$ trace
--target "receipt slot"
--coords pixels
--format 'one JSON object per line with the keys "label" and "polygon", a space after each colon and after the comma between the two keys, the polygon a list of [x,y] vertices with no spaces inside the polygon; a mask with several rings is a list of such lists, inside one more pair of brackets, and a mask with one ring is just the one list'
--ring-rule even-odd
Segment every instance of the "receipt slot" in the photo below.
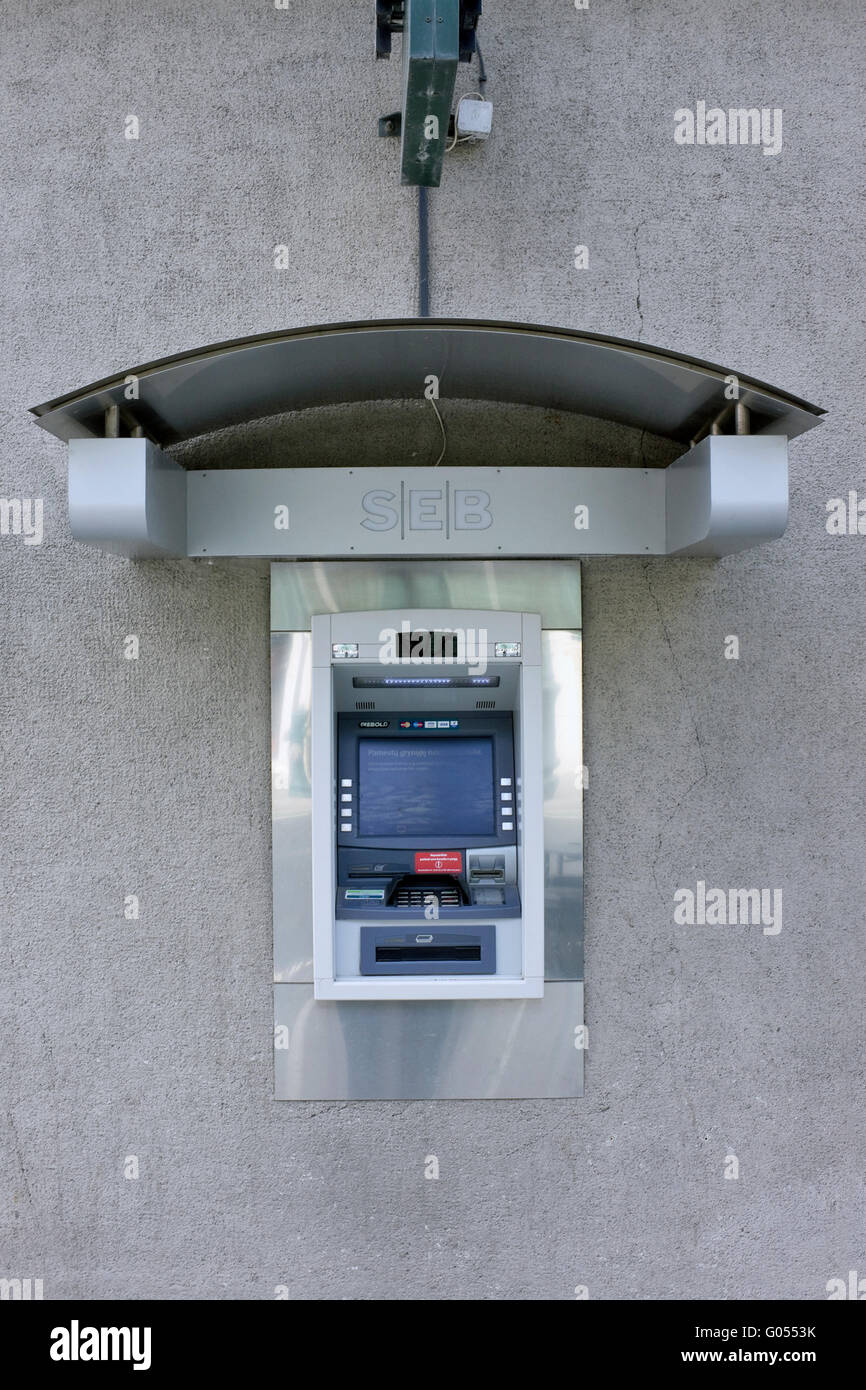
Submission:
{"label": "receipt slot", "polygon": [[313,876],[312,881],[314,993],[317,1000],[539,999],[544,994],[544,865],[541,618],[534,613],[472,610],[405,610],[335,613],[312,617],[311,763]]}

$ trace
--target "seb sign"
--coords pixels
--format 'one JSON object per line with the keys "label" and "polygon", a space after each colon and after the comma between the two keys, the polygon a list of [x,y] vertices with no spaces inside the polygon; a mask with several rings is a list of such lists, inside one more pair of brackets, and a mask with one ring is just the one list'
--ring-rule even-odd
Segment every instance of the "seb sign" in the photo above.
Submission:
{"label": "seb sign", "polygon": [[402,534],[408,531],[444,531],[447,536],[450,532],[487,530],[493,523],[490,494],[484,490],[451,487],[447,481],[439,488],[401,488],[399,493],[383,489],[369,490],[362,498],[363,517],[360,524],[368,530],[378,532],[391,531],[399,525]]}
{"label": "seb sign", "polygon": [[463,467],[455,463],[446,467],[265,468],[218,469],[187,472],[187,549],[192,556],[265,555],[320,559],[422,556],[557,557],[587,553],[665,553],[665,473],[662,469],[541,467]]}

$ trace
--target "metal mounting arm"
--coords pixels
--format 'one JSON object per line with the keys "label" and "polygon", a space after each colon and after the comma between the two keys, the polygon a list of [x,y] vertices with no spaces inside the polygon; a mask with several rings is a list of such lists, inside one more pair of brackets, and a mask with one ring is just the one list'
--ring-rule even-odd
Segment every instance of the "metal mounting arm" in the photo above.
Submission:
{"label": "metal mounting arm", "polygon": [[[376,57],[390,57],[392,32],[403,32],[403,97],[399,120],[401,140],[401,183],[409,185],[437,186],[441,183],[442,166],[449,130],[457,63],[471,61],[476,45],[475,33],[481,10],[481,0],[405,0],[401,3],[378,0],[376,18]],[[398,113],[382,120],[390,121],[391,129],[383,130],[380,121],[380,133],[395,133]]]}

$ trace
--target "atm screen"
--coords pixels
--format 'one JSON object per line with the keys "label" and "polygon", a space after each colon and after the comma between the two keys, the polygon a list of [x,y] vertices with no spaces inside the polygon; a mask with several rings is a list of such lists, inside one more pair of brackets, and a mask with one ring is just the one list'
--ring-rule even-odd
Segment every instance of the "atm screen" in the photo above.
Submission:
{"label": "atm screen", "polygon": [[399,739],[381,738],[359,740],[358,795],[358,830],[361,837],[453,837],[456,843],[469,836],[494,836],[496,831],[493,768],[493,737],[452,737]]}

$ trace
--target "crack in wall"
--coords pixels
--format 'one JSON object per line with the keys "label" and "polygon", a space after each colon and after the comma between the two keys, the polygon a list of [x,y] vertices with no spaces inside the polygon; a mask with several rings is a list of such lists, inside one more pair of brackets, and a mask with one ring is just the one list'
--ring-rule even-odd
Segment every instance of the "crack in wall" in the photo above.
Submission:
{"label": "crack in wall", "polygon": [[638,241],[638,235],[640,231],[647,223],[642,222],[636,225],[633,234],[633,246],[636,264],[636,306],[639,317],[639,325],[637,337],[637,341],[641,341],[644,325],[644,317],[642,309],[641,292],[641,262]]}
{"label": "crack in wall", "polygon": [[15,1152],[20,1170],[25,1194],[28,1206],[32,1206],[32,1196],[25,1165],[23,1150],[12,1110],[7,1110],[6,1116],[13,1140]]}

